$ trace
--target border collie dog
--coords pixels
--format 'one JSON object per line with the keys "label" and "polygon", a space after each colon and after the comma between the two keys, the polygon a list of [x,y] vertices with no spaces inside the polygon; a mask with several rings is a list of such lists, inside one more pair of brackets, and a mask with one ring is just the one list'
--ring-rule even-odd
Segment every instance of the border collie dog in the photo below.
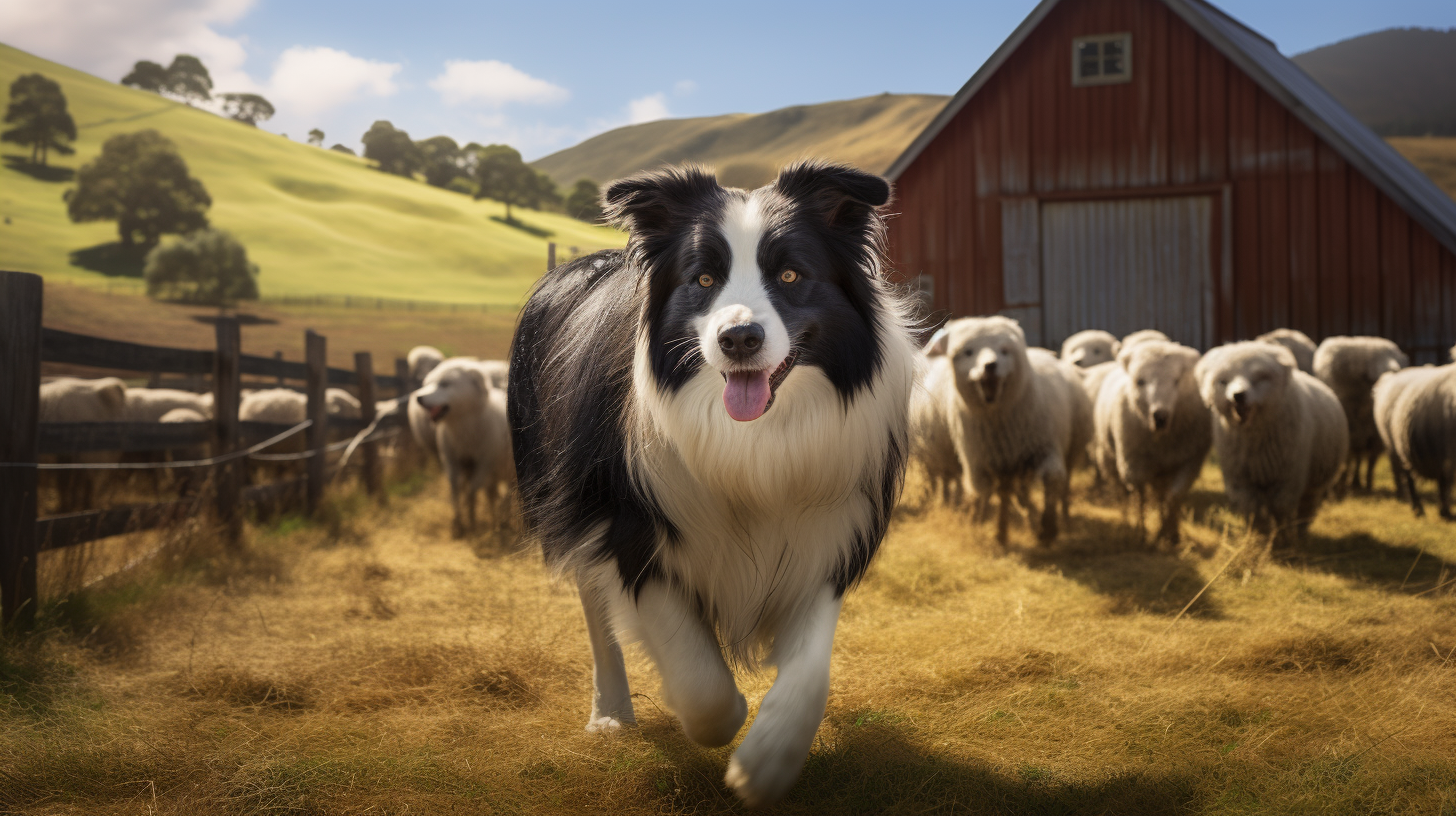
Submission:
{"label": "border collie dog", "polygon": [[726,783],[750,805],[776,801],[795,783],[826,708],[832,642],[844,592],[860,580],[879,546],[903,481],[908,407],[916,369],[905,309],[882,277],[882,213],[891,190],[883,179],[845,167],[806,161],[784,169],[772,184],[750,192],[720,186],[712,174],[696,168],[666,169],[613,182],[603,194],[608,218],[631,233],[626,250],[590,254],[545,275],[521,314],[511,350],[509,413],[526,532],[541,543],[548,564],[577,581],[594,658],[594,696],[588,731],[608,732],[635,721],[619,638],[639,641],[662,675],[664,699],[692,740],[709,747],[729,744],[745,723],[747,707],[729,666],[775,665],[777,677],[727,770]]}

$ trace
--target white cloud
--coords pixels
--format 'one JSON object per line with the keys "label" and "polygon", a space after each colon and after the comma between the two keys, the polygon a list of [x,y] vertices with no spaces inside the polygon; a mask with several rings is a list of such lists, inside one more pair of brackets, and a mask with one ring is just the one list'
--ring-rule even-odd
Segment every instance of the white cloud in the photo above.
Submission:
{"label": "white cloud", "polygon": [[697,82],[686,79],[676,82],[673,89],[675,95],[680,96],[686,96],[695,92],[697,88]]}
{"label": "white cloud", "polygon": [[550,104],[562,102],[570,96],[567,90],[548,81],[531,76],[509,64],[495,60],[470,61],[466,60],[451,60],[446,62],[444,72],[430,81],[429,86],[438,92],[446,105],[459,105],[473,103],[496,107],[509,103]]}
{"label": "white cloud", "polygon": [[393,78],[403,67],[399,64],[367,60],[333,48],[296,46],[286,50],[276,62],[267,92],[271,100],[281,108],[287,106],[293,115],[317,114],[364,96],[387,97],[399,90]]}
{"label": "white cloud", "polygon": [[639,124],[656,120],[667,118],[671,115],[667,107],[665,93],[658,92],[628,102],[628,124]]}
{"label": "white cloud", "polygon": [[127,0],[123,2],[98,2],[94,0],[3,0],[0,4],[0,41],[113,81],[119,81],[137,61],[146,59],[167,65],[177,53],[197,55],[208,68],[217,92],[258,90],[256,85],[241,69],[246,56],[244,40],[220,34],[216,29],[238,21],[253,5],[255,0]]}

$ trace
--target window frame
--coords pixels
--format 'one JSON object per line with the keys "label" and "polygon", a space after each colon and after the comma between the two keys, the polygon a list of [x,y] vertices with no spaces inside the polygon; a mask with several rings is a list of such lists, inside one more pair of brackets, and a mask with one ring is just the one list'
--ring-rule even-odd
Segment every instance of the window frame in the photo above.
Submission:
{"label": "window frame", "polygon": [[[1131,33],[1127,31],[1077,37],[1072,40],[1072,55],[1071,66],[1073,87],[1089,87],[1128,83],[1132,81],[1133,65],[1132,42]],[[1123,72],[1116,75],[1108,75],[1100,72],[1103,57],[1101,51],[1104,44],[1119,41],[1123,44]],[[1080,70],[1080,50],[1082,46],[1090,43],[1096,43],[1099,47],[1099,72],[1096,76],[1086,77],[1082,76]]]}

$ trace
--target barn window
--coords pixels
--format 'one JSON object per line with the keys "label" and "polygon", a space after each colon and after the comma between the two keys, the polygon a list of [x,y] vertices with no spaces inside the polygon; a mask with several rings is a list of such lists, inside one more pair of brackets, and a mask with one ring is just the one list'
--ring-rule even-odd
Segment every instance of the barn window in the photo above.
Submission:
{"label": "barn window", "polygon": [[1131,80],[1131,33],[1118,33],[1075,38],[1073,42],[1073,86],[1099,85],[1127,82]]}

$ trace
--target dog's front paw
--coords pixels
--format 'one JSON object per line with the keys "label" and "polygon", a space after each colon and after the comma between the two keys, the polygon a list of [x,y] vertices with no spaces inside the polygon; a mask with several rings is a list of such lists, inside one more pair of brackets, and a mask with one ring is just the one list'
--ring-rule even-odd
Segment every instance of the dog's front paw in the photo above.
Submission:
{"label": "dog's front paw", "polygon": [[798,756],[786,756],[784,751],[762,750],[763,744],[751,744],[751,735],[731,758],[724,780],[726,785],[750,807],[762,807],[776,803],[784,797],[796,782],[806,758]]}

